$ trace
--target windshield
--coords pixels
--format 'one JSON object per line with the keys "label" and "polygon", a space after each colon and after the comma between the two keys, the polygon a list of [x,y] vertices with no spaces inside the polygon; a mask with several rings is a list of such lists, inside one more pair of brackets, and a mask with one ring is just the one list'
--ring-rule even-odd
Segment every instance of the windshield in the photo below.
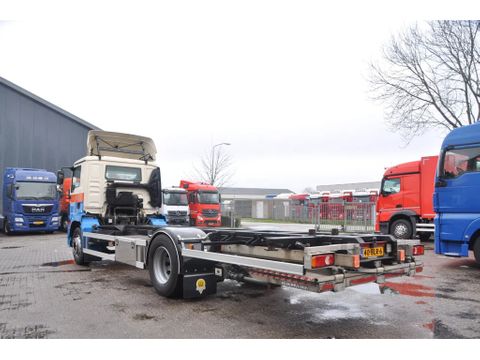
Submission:
{"label": "windshield", "polygon": [[142,181],[141,174],[141,169],[137,168],[118,166],[106,166],[106,171],[105,176],[107,180],[133,181],[138,182]]}
{"label": "windshield", "polygon": [[188,205],[187,194],[182,192],[164,192],[164,204],[167,205],[175,205],[179,206],[184,205]]}
{"label": "windshield", "polygon": [[57,196],[57,189],[55,183],[29,182],[19,182],[15,184],[16,194],[16,200],[55,200]]}
{"label": "windshield", "polygon": [[219,193],[215,192],[199,192],[199,203],[204,204],[219,204]]}

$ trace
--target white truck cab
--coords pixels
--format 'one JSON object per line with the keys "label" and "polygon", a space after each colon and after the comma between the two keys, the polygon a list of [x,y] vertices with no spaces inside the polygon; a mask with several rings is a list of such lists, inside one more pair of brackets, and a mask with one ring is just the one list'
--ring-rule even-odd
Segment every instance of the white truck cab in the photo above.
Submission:
{"label": "white truck cab", "polygon": [[188,225],[190,221],[190,214],[187,195],[187,191],[185,189],[178,187],[171,187],[167,188],[162,188],[162,198],[163,196],[162,206],[160,211],[163,216],[166,220],[167,224],[172,225]]}
{"label": "white truck cab", "polygon": [[[162,202],[160,176],[160,171],[155,162],[156,150],[153,141],[149,138],[133,135],[101,131],[89,131],[87,145],[88,155],[76,161],[71,169],[73,173],[71,190],[70,219],[73,226],[84,226],[85,222],[101,225],[138,225],[147,224],[160,225],[165,222],[160,212]],[[59,176],[64,177],[60,171]]]}

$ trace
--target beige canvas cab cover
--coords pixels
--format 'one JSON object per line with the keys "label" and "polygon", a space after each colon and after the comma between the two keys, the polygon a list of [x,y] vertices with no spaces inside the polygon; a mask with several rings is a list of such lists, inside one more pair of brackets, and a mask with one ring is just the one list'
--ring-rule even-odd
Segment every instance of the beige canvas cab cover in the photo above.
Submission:
{"label": "beige canvas cab cover", "polygon": [[87,147],[88,155],[101,157],[104,156],[109,156],[147,161],[155,161],[156,157],[156,146],[151,138],[136,135],[96,130],[92,130],[88,132]]}

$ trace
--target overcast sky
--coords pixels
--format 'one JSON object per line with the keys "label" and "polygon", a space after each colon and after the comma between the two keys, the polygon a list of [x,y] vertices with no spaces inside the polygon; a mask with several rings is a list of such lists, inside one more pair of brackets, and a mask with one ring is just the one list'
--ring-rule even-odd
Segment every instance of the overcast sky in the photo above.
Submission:
{"label": "overcast sky", "polygon": [[[176,184],[191,172],[192,165],[215,143],[230,142],[228,149],[234,160],[235,175],[230,186],[287,188],[299,192],[307,186],[333,183],[380,180],[385,167],[438,153],[444,133],[431,131],[406,146],[400,136],[389,131],[385,124],[382,105],[371,101],[368,95],[368,62],[379,57],[382,45],[396,32],[418,19],[425,19],[425,13],[409,14],[407,2],[403,8],[382,7],[381,2],[354,4],[326,5],[322,2],[248,1],[179,2],[175,1],[160,6],[136,1],[137,7],[106,5],[91,13],[84,9],[75,16],[71,8],[68,16],[35,16],[36,8],[29,8],[29,12],[18,21],[0,23],[0,75],[22,87],[105,130],[133,133],[152,137],[156,143],[165,186]],[[118,15],[115,20],[105,16],[111,12]]]}

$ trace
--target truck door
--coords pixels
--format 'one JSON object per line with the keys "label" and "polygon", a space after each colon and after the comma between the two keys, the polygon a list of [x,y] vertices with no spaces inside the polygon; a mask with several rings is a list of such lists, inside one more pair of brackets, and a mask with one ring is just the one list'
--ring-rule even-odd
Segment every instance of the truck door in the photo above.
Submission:
{"label": "truck door", "polygon": [[[435,211],[440,214],[438,215],[436,232],[442,241],[448,241],[460,243],[465,242],[464,235],[465,231],[472,222],[480,217],[480,145],[465,147],[457,147],[448,150],[443,154],[435,187]],[[468,255],[468,248],[466,249],[464,244],[461,251],[463,256]]]}
{"label": "truck door", "polygon": [[382,182],[382,187],[380,197],[380,201],[379,212],[392,213],[398,211],[398,209],[403,208],[403,189],[404,185],[402,184],[403,180],[402,177],[386,177]]}

